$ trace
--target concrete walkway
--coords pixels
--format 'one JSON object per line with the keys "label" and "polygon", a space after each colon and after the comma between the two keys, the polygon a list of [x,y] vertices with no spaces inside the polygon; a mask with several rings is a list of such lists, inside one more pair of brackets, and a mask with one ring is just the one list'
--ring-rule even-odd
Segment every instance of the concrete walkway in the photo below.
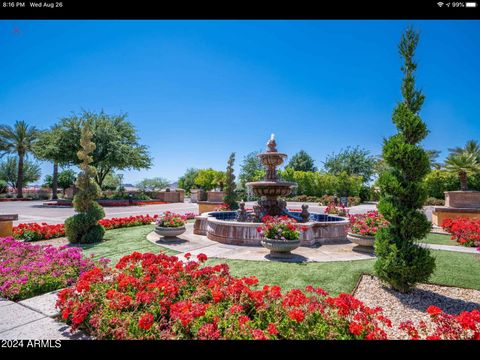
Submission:
{"label": "concrete walkway", "polygon": [[479,254],[480,256],[480,252],[474,247],[455,246],[441,245],[433,244],[421,243],[421,246],[432,249],[439,250],[450,251],[457,252],[475,254]]}
{"label": "concrete walkway", "polygon": [[56,291],[15,303],[0,297],[0,339],[18,339],[27,340],[31,339],[40,340],[85,340],[90,338],[83,333],[78,331],[72,334],[69,326],[54,319],[58,314],[55,305],[58,291]]}
{"label": "concrete walkway", "polygon": [[[209,257],[216,258],[261,261],[269,261],[269,250],[261,246],[244,246],[223,244],[208,239],[207,237],[193,234],[193,224],[186,224],[186,232],[178,237],[171,240],[166,240],[154,232],[148,234],[147,239],[153,243],[166,248],[180,252],[179,257],[188,252],[194,256],[203,253]],[[329,244],[316,247],[300,247],[292,251],[293,257],[287,260],[281,261],[296,262],[324,262],[341,261],[364,260],[374,258],[373,250],[359,250],[356,245],[346,241],[345,243],[337,244]]]}
{"label": "concrete walkway", "polygon": [[[272,261],[269,257],[269,251],[261,246],[245,246],[224,244],[210,240],[205,236],[197,235],[193,234],[193,223],[186,223],[186,232],[178,237],[168,240],[153,232],[147,235],[147,240],[155,244],[171,250],[178,251],[181,258],[184,253],[190,253],[194,256],[203,253],[209,257],[215,258],[260,261]],[[320,245],[316,247],[300,247],[292,251],[293,257],[283,261],[294,262],[323,262],[363,260],[375,258],[375,256],[372,249],[360,247],[348,241],[343,242],[345,243]],[[432,249],[473,254],[480,254],[475,248],[468,248],[461,246],[454,246],[420,243],[421,246]]]}

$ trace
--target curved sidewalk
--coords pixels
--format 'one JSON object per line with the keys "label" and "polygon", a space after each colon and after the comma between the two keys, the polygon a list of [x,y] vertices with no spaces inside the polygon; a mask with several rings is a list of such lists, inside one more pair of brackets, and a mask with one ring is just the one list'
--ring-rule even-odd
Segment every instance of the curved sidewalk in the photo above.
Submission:
{"label": "curved sidewalk", "polygon": [[[164,241],[163,238],[154,232],[148,234],[147,239],[153,243],[171,250],[178,251],[180,256],[185,253],[190,253],[194,256],[202,253],[213,258],[259,261],[269,261],[269,250],[262,247],[250,246],[244,246],[224,244],[210,240],[205,236],[197,235],[193,234],[193,224],[186,224],[187,232],[172,240]],[[292,251],[293,255],[291,259],[280,261],[293,262],[324,262],[341,261],[364,260],[375,258],[373,252],[356,251],[356,245],[347,241],[340,244],[328,244],[315,247],[300,247]]]}

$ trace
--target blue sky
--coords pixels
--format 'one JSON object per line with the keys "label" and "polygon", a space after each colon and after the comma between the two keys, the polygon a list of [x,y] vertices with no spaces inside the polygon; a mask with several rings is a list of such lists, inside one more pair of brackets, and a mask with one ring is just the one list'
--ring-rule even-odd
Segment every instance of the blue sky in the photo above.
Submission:
{"label": "blue sky", "polygon": [[[85,109],[112,113],[127,112],[138,131],[142,144],[147,144],[154,159],[154,167],[143,171],[123,171],[125,182],[134,183],[145,177],[162,176],[174,181],[189,167],[225,169],[229,154],[234,151],[237,155],[236,169],[245,154],[262,149],[271,133],[276,133],[279,150],[291,156],[302,148],[311,154],[320,168],[325,156],[346,147],[360,145],[375,154],[381,153],[382,139],[394,133],[391,114],[396,102],[400,100],[401,66],[397,45],[402,32],[409,23],[422,32],[417,55],[417,83],[427,97],[421,114],[431,132],[424,144],[425,148],[441,150],[441,160],[447,155],[447,148],[463,144],[470,138],[480,139],[480,72],[477,65],[480,54],[480,21],[132,21],[110,21],[0,21],[0,123],[12,124],[20,119],[41,128],[46,128],[73,111]],[[51,173],[52,164],[42,163],[42,176]]]}

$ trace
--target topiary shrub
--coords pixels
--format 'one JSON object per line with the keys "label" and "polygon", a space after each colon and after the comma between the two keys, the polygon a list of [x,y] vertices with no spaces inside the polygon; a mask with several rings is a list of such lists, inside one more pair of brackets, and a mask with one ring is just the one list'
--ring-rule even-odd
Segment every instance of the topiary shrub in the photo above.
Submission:
{"label": "topiary shrub", "polygon": [[105,228],[99,224],[90,227],[86,233],[84,234],[80,240],[81,243],[86,243],[86,244],[98,242],[102,240],[104,236],[105,232]]}
{"label": "topiary shrub", "polygon": [[75,209],[78,213],[71,217],[66,219],[65,224],[65,233],[69,241],[73,243],[92,243],[102,241],[105,231],[102,226],[98,224],[98,220],[104,218],[105,213],[102,207],[94,200],[100,196],[100,190],[98,186],[92,179],[95,174],[95,169],[89,165],[92,161],[91,153],[95,150],[95,145],[91,140],[92,134],[87,123],[82,129],[81,144],[82,148],[77,155],[82,162],[80,166],[82,170],[78,177],[75,185],[78,189],[73,200],[73,204]]}
{"label": "topiary shrub", "polygon": [[424,213],[420,211],[427,197],[427,193],[423,179],[430,171],[430,163],[427,153],[418,143],[429,134],[425,124],[418,114],[425,98],[421,92],[415,89],[415,79],[413,73],[417,67],[412,58],[420,36],[413,29],[408,29],[402,37],[399,48],[401,56],[405,59],[402,69],[405,75],[402,85],[403,100],[396,108],[393,115],[393,121],[399,132],[385,140],[383,148],[383,158],[389,167],[380,175],[378,182],[381,192],[381,197],[378,207],[379,211],[391,223],[388,227],[380,229],[377,233],[375,244],[375,252],[378,258],[374,267],[379,278],[387,282],[395,289],[401,292],[407,292],[413,288],[417,282],[423,282],[427,280],[435,268],[435,263],[428,249],[418,246],[417,241],[423,238],[431,230],[431,225]]}
{"label": "topiary shrub", "polygon": [[231,210],[238,209],[237,197],[235,180],[235,176],[233,173],[234,170],[233,167],[235,159],[235,153],[232,153],[229,158],[227,167],[225,175],[226,180],[225,187],[225,195],[223,200],[225,204],[227,204]]}

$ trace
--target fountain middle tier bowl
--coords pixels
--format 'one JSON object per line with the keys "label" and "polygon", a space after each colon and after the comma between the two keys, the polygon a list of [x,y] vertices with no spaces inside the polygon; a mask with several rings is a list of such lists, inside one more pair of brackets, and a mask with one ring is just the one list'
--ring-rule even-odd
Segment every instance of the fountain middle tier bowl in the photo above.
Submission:
{"label": "fountain middle tier bowl", "polygon": [[246,184],[246,185],[251,187],[254,194],[258,196],[275,197],[281,196],[285,196],[289,195],[292,191],[292,187],[297,184],[292,182],[268,181],[259,181],[257,182],[250,182]]}
{"label": "fountain middle tier bowl", "polygon": [[275,152],[264,152],[266,153],[261,153],[256,156],[259,158],[263,165],[268,166],[274,166],[276,167],[281,165],[287,156],[286,154]]}

